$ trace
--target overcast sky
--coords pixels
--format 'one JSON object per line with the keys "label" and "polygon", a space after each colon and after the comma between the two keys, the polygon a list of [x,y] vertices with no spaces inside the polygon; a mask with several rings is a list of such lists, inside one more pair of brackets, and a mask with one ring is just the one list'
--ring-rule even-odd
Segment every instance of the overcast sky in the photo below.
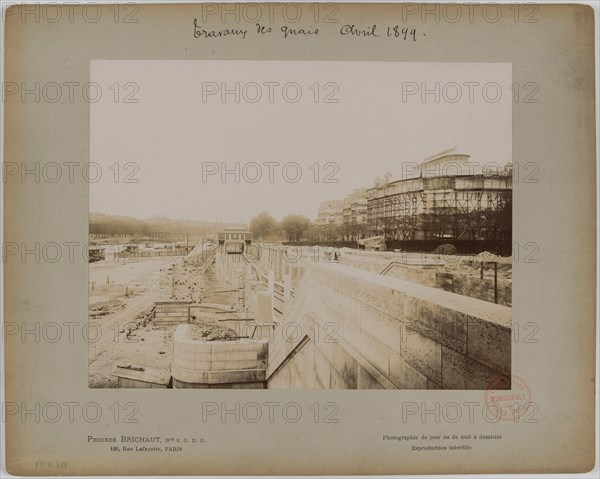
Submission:
{"label": "overcast sky", "polygon": [[[483,64],[361,62],[207,61],[99,61],[91,63],[91,80],[102,87],[102,98],[91,106],[91,160],[102,167],[102,179],[90,185],[90,211],[146,218],[158,216],[186,219],[246,222],[264,209],[279,219],[290,213],[304,214],[315,220],[320,201],[342,198],[356,188],[373,186],[373,179],[390,171],[392,181],[403,176],[403,162],[418,163],[435,152],[454,146],[480,164],[495,162],[503,165],[512,158],[512,131],[511,64]],[[233,93],[221,98],[222,84],[234,91],[236,82],[240,84],[237,104]],[[439,83],[439,103],[432,92],[422,99],[422,87],[435,91],[435,82]],[[222,182],[221,168],[240,172],[228,174]],[[127,173],[138,183],[124,182]],[[138,103],[125,103],[127,94]]]}

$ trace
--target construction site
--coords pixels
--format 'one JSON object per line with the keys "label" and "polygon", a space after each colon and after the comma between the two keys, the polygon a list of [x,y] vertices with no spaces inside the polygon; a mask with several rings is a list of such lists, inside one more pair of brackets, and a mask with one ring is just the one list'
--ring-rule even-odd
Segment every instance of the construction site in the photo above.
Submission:
{"label": "construction site", "polygon": [[178,256],[154,257],[133,254],[126,258],[115,256],[90,264],[89,318],[102,333],[89,347],[89,387],[133,388],[416,389],[485,389],[490,382],[510,389],[512,258],[483,253],[476,256],[369,251],[343,248],[339,250],[252,243],[250,232],[231,229],[215,242],[199,242],[189,253]]}

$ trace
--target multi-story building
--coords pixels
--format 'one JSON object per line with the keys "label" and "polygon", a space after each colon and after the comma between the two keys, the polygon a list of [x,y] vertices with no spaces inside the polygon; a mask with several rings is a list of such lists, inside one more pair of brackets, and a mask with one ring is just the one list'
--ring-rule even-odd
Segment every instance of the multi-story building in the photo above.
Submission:
{"label": "multi-story building", "polygon": [[319,225],[335,225],[362,224],[367,222],[367,189],[363,188],[355,190],[343,200],[335,200],[325,201],[320,204],[316,224]]}
{"label": "multi-story building", "polygon": [[320,204],[318,212],[318,216],[316,222],[317,225],[325,226],[330,225],[339,225],[343,224],[343,210],[344,206],[343,201],[339,200],[331,200],[329,201],[325,201]]}
{"label": "multi-story building", "polygon": [[509,164],[504,168],[488,169],[480,174],[473,173],[469,163],[469,155],[458,154],[451,149],[429,158],[421,164],[419,176],[388,182],[380,182],[368,190],[368,230],[370,235],[384,235],[389,238],[401,240],[446,238],[463,239],[481,239],[510,233],[512,189],[512,169]]}
{"label": "multi-story building", "polygon": [[346,221],[343,223],[350,224],[359,224],[366,223],[367,217],[367,189],[365,188],[354,190],[351,194],[344,199],[344,217]]}

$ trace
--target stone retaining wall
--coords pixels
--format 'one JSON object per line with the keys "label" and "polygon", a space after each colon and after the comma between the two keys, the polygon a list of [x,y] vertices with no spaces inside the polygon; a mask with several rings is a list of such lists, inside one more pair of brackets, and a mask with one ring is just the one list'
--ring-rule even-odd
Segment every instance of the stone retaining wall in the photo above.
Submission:
{"label": "stone retaining wall", "polygon": [[234,341],[202,341],[191,338],[189,334],[189,325],[183,323],[177,329],[174,335],[174,352],[171,367],[174,388],[265,388],[268,346],[266,340],[258,341],[242,339]]}
{"label": "stone retaining wall", "polygon": [[[315,388],[485,389],[492,380],[499,389],[510,389],[511,357],[511,309],[506,307],[406,281],[363,271],[337,264],[316,264],[307,270],[305,280],[298,288],[296,304],[284,322],[277,326],[269,352],[268,388]],[[284,334],[285,324],[293,324],[293,329],[300,331],[299,338],[290,339],[290,334]]]}

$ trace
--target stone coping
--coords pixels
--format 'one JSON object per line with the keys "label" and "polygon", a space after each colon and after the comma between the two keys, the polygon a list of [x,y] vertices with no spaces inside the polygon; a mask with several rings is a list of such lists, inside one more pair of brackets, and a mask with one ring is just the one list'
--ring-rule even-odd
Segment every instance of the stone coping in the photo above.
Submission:
{"label": "stone coping", "polygon": [[141,367],[138,369],[131,369],[117,365],[113,370],[112,374],[117,377],[151,383],[155,384],[166,385],[170,382],[171,376],[169,369],[160,369]]}
{"label": "stone coping", "polygon": [[194,308],[204,308],[208,309],[215,310],[230,312],[231,310],[231,306],[229,305],[214,303],[196,303],[195,305],[194,303]]}
{"label": "stone coping", "polygon": [[154,302],[155,305],[187,305],[192,304],[192,301],[178,300],[159,300]]}
{"label": "stone coping", "polygon": [[366,281],[437,305],[446,308],[457,311],[472,317],[478,318],[503,327],[511,328],[512,320],[512,308],[461,295],[397,278],[387,276],[339,264],[325,264],[314,264],[315,268],[348,277],[361,281]]}

